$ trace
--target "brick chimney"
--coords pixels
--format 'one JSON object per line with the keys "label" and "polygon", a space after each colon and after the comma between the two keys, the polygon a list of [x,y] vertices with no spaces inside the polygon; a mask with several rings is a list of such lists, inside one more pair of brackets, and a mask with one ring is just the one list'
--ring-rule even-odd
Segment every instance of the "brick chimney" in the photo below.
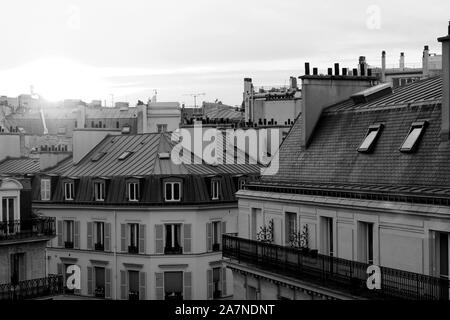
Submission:
{"label": "brick chimney", "polygon": [[450,138],[449,134],[450,132],[450,23],[449,21],[448,33],[446,36],[438,38],[438,41],[442,43],[442,61],[443,83],[442,113],[441,137],[444,141],[448,141]]}
{"label": "brick chimney", "polygon": [[402,71],[405,67],[405,57],[404,52],[401,52],[400,55],[399,63],[399,67]]}
{"label": "brick chimney", "polygon": [[[323,110],[327,107],[333,104],[344,101],[354,94],[367,89],[375,85],[377,81],[376,77],[368,76],[358,76],[355,69],[353,76],[336,74],[326,75],[305,75],[301,77],[302,81],[301,118],[303,130],[301,145],[303,147],[307,147],[310,138]],[[360,65],[365,70],[365,58]],[[368,71],[366,69],[364,73]]]}
{"label": "brick chimney", "polygon": [[423,77],[428,77],[429,75],[429,46],[427,45],[425,46],[424,46],[422,64],[422,69]]}

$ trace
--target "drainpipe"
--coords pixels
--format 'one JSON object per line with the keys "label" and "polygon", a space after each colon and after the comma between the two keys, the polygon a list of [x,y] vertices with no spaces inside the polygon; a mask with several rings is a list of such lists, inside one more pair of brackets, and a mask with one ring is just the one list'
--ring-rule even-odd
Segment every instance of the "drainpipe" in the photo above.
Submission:
{"label": "drainpipe", "polygon": [[117,268],[118,264],[117,257],[117,212],[118,211],[114,210],[114,257],[115,263],[114,278],[115,282],[114,299],[117,300],[117,293],[118,287],[120,290],[120,286],[118,286],[118,272]]}

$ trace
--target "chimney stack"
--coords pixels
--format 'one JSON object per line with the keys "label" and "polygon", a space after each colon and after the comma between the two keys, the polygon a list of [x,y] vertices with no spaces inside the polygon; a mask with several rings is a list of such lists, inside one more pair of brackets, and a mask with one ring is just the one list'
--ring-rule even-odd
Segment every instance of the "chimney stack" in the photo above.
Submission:
{"label": "chimney stack", "polygon": [[405,57],[404,52],[401,52],[400,54],[399,67],[402,71],[405,67]]}
{"label": "chimney stack", "polygon": [[359,68],[360,74],[361,76],[365,76],[366,74],[367,65],[365,56],[360,56],[359,59]]}
{"label": "chimney stack", "polygon": [[450,23],[449,21],[448,33],[446,36],[438,38],[438,41],[442,43],[442,62],[443,82],[442,109],[441,114],[442,118],[441,131],[441,137],[444,141],[448,141],[450,138],[449,134],[450,132]]}
{"label": "chimney stack", "polygon": [[384,51],[382,51],[382,58],[381,75],[381,80],[384,84],[386,81],[386,52]]}
{"label": "chimney stack", "polygon": [[339,76],[339,71],[340,73],[339,63],[335,63],[334,66],[334,74],[335,76]]}
{"label": "chimney stack", "polygon": [[305,75],[310,75],[310,65],[307,61],[305,64]]}
{"label": "chimney stack", "polygon": [[297,78],[292,76],[290,78],[290,89],[297,89]]}
{"label": "chimney stack", "polygon": [[429,75],[429,47],[427,44],[425,47],[424,45],[423,58],[422,63],[423,77],[428,77]]}

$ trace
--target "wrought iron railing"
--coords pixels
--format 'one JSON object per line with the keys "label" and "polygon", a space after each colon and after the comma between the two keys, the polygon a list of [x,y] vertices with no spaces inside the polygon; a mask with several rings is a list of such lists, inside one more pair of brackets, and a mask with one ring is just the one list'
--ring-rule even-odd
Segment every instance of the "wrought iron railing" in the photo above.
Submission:
{"label": "wrought iron railing", "polygon": [[51,217],[42,217],[38,218],[24,220],[17,220],[2,222],[0,222],[0,241],[11,240],[16,240],[34,237],[52,237],[56,235],[56,227],[55,218]]}
{"label": "wrought iron railing", "polygon": [[223,237],[223,256],[245,263],[270,272],[317,284],[332,289],[367,298],[380,299],[442,300],[449,300],[449,280],[401,270],[384,267],[380,267],[381,271],[381,288],[369,290],[367,286],[368,275],[367,270],[369,264],[333,257],[315,253],[311,254],[297,248],[283,246],[245,239],[226,234]]}
{"label": "wrought iron railing", "polygon": [[44,278],[35,279],[20,281],[16,284],[9,283],[7,284],[0,284],[0,300],[19,300],[58,295],[63,293],[63,279],[62,275],[49,275],[48,277]]}

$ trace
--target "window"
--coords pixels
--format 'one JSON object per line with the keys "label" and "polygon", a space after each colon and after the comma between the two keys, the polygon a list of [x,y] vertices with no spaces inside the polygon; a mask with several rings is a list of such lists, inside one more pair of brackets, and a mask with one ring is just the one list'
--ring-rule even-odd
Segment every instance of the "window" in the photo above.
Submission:
{"label": "window", "polygon": [[94,185],[94,195],[95,201],[104,201],[105,199],[105,183],[103,182],[95,182]]}
{"label": "window", "polygon": [[257,300],[258,296],[257,292],[258,292],[256,288],[252,286],[247,285],[247,300]]}
{"label": "window", "polygon": [[383,125],[381,124],[377,124],[379,125],[374,125],[370,126],[365,138],[364,139],[360,145],[358,149],[358,152],[363,152],[367,153],[372,151],[375,145],[376,141],[380,135]]}
{"label": "window", "polygon": [[95,292],[94,290],[95,297],[101,298],[105,298],[105,268],[101,267],[94,267],[95,290]]}
{"label": "window", "polygon": [[358,244],[360,247],[359,249],[360,261],[365,263],[372,264],[374,263],[374,250],[373,233],[374,227],[373,223],[361,222],[359,224],[359,237]]}
{"label": "window", "polygon": [[94,242],[95,250],[102,251],[104,250],[104,223],[102,222],[94,222]]}
{"label": "window", "polygon": [[74,248],[74,221],[72,220],[65,220],[63,221],[64,231],[64,244],[65,248]]}
{"label": "window", "polygon": [[165,300],[182,300],[183,298],[183,272],[182,272],[176,271],[178,272],[164,272],[164,282]]}
{"label": "window", "polygon": [[433,271],[435,276],[448,280],[449,278],[449,262],[450,264],[449,255],[449,248],[450,234],[445,232],[433,232],[433,236],[434,240],[432,244],[434,246],[433,255],[434,253],[434,258],[432,262]]}
{"label": "window", "polygon": [[218,268],[213,268],[213,298],[216,299],[220,298],[221,296],[221,286],[222,288],[221,279],[221,273],[222,271],[220,267],[216,267]]}
{"label": "window", "polygon": [[74,183],[72,182],[65,182],[64,185],[64,190],[65,200],[74,200],[74,195],[75,197],[74,190]]}
{"label": "window", "polygon": [[286,243],[291,243],[295,241],[297,229],[297,217],[296,213],[289,212],[285,212],[285,226],[286,230],[285,235],[286,233],[286,240],[285,238]]}
{"label": "window", "polygon": [[47,201],[50,200],[51,195],[50,190],[51,183],[50,185],[50,179],[42,179],[41,182],[41,200]]}
{"label": "window", "polygon": [[129,134],[131,131],[131,127],[127,125],[123,127],[121,133],[124,134]]}
{"label": "window", "polygon": [[95,154],[91,159],[92,163],[93,162],[99,161],[105,154],[106,156],[106,152],[99,152]]}
{"label": "window", "polygon": [[119,157],[118,160],[122,161],[128,158],[133,152],[129,151],[127,151],[123,152]]}
{"label": "window", "polygon": [[166,182],[165,185],[165,201],[180,201],[181,199],[181,183],[179,182]]}
{"label": "window", "polygon": [[139,271],[130,271],[132,270],[128,271],[129,291],[129,300],[139,300]]}
{"label": "window", "polygon": [[131,201],[138,201],[139,199],[139,183],[137,182],[132,182],[128,183],[128,200]]}
{"label": "window", "polygon": [[321,217],[321,249],[322,253],[326,255],[333,256],[333,218],[325,217]]}
{"label": "window", "polygon": [[167,124],[157,124],[157,131],[158,133],[162,133],[167,131]]}
{"label": "window", "polygon": [[428,123],[425,121],[422,121],[418,122],[414,122],[411,126],[410,130],[401,147],[400,146],[400,151],[403,152],[413,152],[416,148],[424,132],[424,130]]}
{"label": "window", "polygon": [[128,225],[129,227],[129,242],[128,251],[129,253],[138,254],[139,250],[138,244],[139,238],[139,224],[135,223],[133,223]]}
{"label": "window", "polygon": [[212,180],[211,182],[211,186],[212,200],[217,200],[219,199],[220,189],[220,181],[218,180]]}
{"label": "window", "polygon": [[16,284],[20,281],[26,280],[26,274],[25,257],[25,253],[16,253],[10,255],[10,266],[11,282],[12,284]]}
{"label": "window", "polygon": [[16,219],[15,206],[15,198],[8,198],[4,197],[6,198],[2,198],[2,220],[0,221],[7,222],[12,222],[19,219]]}
{"label": "window", "polygon": [[167,254],[182,254],[181,239],[181,224],[166,224],[165,227],[165,246],[164,253]]}
{"label": "window", "polygon": [[215,221],[213,222],[212,223],[212,235],[213,241],[212,250],[215,251],[220,251],[221,237],[221,227],[222,223],[219,221]]}

